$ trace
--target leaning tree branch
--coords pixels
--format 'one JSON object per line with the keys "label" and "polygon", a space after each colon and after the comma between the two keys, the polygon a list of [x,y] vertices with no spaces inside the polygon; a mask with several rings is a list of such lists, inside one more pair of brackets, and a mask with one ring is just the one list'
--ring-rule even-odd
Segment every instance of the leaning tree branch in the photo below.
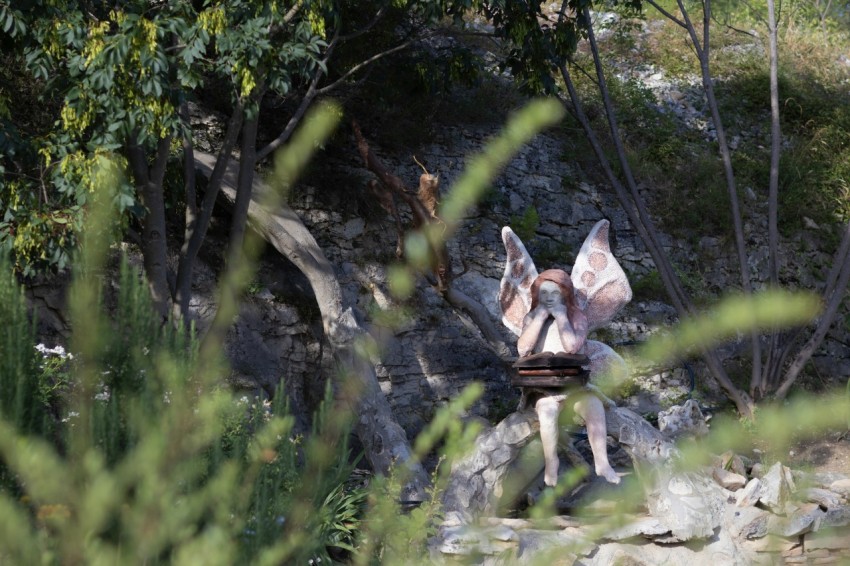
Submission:
{"label": "leaning tree branch", "polygon": [[[606,116],[612,138],[631,196],[631,201],[634,205],[640,224],[645,227],[646,242],[660,253],[662,247],[650,215],[640,194],[625,152],[618,124],[602,66],[598,47],[592,25],[589,23],[587,27],[588,37],[594,61],[598,87],[602,96]],[[694,315],[694,309],[675,272],[666,260],[663,265],[656,264],[660,272],[665,271],[671,287],[686,313]],[[589,21],[589,10],[585,8],[585,17]]]}
{"label": "leaning tree branch", "polygon": [[[615,148],[625,176],[626,182],[638,211],[642,224],[652,227],[652,220],[639,193],[633,173],[629,165],[612,102],[599,55],[599,51],[592,25],[588,25],[588,39],[591,46],[596,74],[598,87],[602,95],[607,119]],[[674,274],[673,280],[676,285],[677,291],[685,304],[689,302],[674,272],[670,270]],[[656,248],[662,248],[655,229],[648,229],[647,233]],[[589,20],[589,10],[585,8],[585,17]]]}
{"label": "leaning tree branch", "polygon": [[[637,231],[653,259],[670,297],[681,317],[694,313],[694,307],[690,302],[656,237],[651,236],[655,231],[654,225],[643,204],[643,200],[635,186],[630,187],[634,199],[630,198],[629,194],[614,172],[590,122],[585,113],[568,68],[562,62],[558,67],[565,82],[573,107],[573,111],[585,131],[586,136],[606,176],[613,187],[631,223]],[[752,402],[748,395],[736,387],[726,373],[715,351],[707,350],[702,352],[710,371],[743,416],[752,415]],[[611,104],[606,104],[606,116],[612,119]],[[625,170],[629,168],[628,160],[623,160],[622,165]],[[597,49],[594,57],[599,58]],[[598,83],[604,85],[604,78]],[[564,105],[565,100],[559,98]]]}
{"label": "leaning tree branch", "polygon": [[[675,274],[671,269],[667,269],[668,263],[661,249],[654,245],[654,240],[648,233],[648,228],[643,222],[636,205],[629,196],[627,191],[614,172],[610,162],[584,110],[568,68],[562,64],[559,69],[567,87],[571,104],[571,111],[579,121],[607,179],[614,189],[617,196],[632,225],[641,237],[654,261],[664,284],[677,311],[682,316],[690,314],[691,310],[677,290],[677,286],[673,278]],[[567,102],[559,97],[560,101],[566,106]]]}
{"label": "leaning tree branch", "polygon": [[[401,466],[409,472],[402,498],[408,500],[424,500],[430,481],[423,467],[414,457],[405,433],[393,415],[390,405],[380,388],[373,365],[358,352],[367,336],[354,315],[352,307],[346,303],[337,277],[332,266],[311,233],[292,209],[277,201],[273,207],[261,205],[270,189],[255,175],[248,211],[249,223],[260,235],[293,264],[307,277],[314,292],[321,315],[325,336],[332,349],[342,375],[348,376],[358,383],[358,394],[343,399],[355,406],[357,417],[354,427],[364,446],[367,459],[377,472],[387,474],[394,468]],[[237,163],[231,161],[227,169],[221,192],[231,206],[236,198],[235,186],[239,168]],[[196,163],[205,175],[210,175],[219,162],[214,156],[196,151]]]}
{"label": "leaning tree branch", "polygon": [[[682,297],[676,291],[675,274],[661,248],[656,248],[647,233],[648,229],[642,222],[636,207],[629,197],[627,191],[614,173],[610,163],[584,111],[569,72],[565,65],[561,65],[560,70],[570,94],[574,112],[585,131],[586,136],[607,178],[615,190],[616,194],[632,225],[637,231],[652,257],[664,285],[680,317],[688,316],[693,308],[690,304],[686,307]],[[702,353],[712,374],[742,415],[752,415],[752,403],[746,394],[738,389],[727,375],[715,352],[705,351]]]}

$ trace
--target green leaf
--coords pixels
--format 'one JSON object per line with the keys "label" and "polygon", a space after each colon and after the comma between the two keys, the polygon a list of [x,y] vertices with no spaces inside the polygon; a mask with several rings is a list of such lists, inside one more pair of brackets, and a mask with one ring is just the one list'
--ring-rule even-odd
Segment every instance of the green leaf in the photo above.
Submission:
{"label": "green leaf", "polygon": [[784,290],[771,290],[749,296],[741,295],[727,297],[710,311],[700,317],[684,320],[670,333],[650,340],[642,350],[642,357],[661,363],[686,355],[695,349],[708,348],[718,343],[735,337],[740,333],[756,329],[783,328],[806,325],[812,321],[819,313],[822,305],[815,294],[800,292],[794,293]]}

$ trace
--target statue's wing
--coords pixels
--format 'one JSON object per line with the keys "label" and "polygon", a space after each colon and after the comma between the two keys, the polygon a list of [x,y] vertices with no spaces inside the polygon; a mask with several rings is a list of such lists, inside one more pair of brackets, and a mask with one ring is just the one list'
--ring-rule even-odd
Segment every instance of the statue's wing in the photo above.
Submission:
{"label": "statue's wing", "polygon": [[583,309],[588,319],[589,330],[601,327],[611,321],[616,314],[632,297],[632,291],[625,273],[611,252],[609,244],[609,235],[610,221],[601,219],[593,228],[583,244],[576,258],[571,275],[579,307]]}
{"label": "statue's wing", "polygon": [[530,310],[531,302],[530,287],[538,274],[532,259],[521,241],[510,227],[503,227],[502,232],[502,237],[506,252],[506,263],[499,293],[499,302],[503,315],[502,319],[507,328],[519,336],[521,332],[523,320]]}

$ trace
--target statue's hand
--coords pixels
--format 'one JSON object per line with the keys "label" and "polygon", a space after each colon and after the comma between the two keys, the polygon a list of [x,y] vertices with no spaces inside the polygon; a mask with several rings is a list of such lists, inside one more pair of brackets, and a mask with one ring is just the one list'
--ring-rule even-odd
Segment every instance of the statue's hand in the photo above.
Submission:
{"label": "statue's hand", "polygon": [[550,312],[557,322],[561,323],[562,322],[568,321],[568,312],[566,306],[562,304],[553,306],[550,310]]}
{"label": "statue's hand", "polygon": [[549,311],[545,306],[541,304],[536,307],[535,309],[530,312],[532,318],[541,322],[545,321],[551,315]]}

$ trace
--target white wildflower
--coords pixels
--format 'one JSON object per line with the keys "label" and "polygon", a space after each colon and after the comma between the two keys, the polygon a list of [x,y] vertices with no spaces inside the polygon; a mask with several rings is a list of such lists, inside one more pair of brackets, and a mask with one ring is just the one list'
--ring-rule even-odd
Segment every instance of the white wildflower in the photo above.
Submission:
{"label": "white wildflower", "polygon": [[42,357],[46,358],[50,356],[54,356],[58,357],[62,359],[73,359],[73,355],[65,351],[64,346],[58,345],[53,348],[49,348],[42,343],[35,346],[35,348],[38,352],[42,354]]}
{"label": "white wildflower", "polygon": [[94,395],[94,400],[99,401],[106,402],[110,400],[111,394],[108,386],[104,385],[101,385],[102,388],[101,391]]}
{"label": "white wildflower", "polygon": [[79,417],[79,413],[75,411],[70,411],[65,418],[62,419],[61,422],[66,423],[70,422],[71,420],[76,418]]}

